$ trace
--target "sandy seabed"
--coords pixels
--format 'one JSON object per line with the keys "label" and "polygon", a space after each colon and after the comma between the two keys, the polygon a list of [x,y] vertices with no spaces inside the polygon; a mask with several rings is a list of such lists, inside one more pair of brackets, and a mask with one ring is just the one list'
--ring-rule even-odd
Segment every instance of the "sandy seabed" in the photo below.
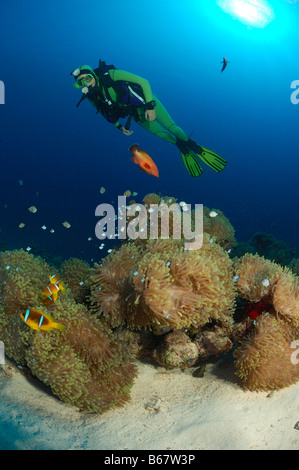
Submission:
{"label": "sandy seabed", "polygon": [[299,420],[299,384],[272,393],[243,391],[234,374],[232,362],[221,360],[207,366],[204,377],[200,378],[192,376],[194,369],[167,371],[160,367],[147,363],[137,362],[138,374],[131,392],[131,401],[124,406],[100,415],[84,413],[73,407],[60,401],[48,391],[49,389],[38,381],[27,377],[9,360],[0,370],[0,449],[41,450],[76,450],[80,449],[97,450],[245,450],[299,450],[299,432],[296,428],[296,424]]}

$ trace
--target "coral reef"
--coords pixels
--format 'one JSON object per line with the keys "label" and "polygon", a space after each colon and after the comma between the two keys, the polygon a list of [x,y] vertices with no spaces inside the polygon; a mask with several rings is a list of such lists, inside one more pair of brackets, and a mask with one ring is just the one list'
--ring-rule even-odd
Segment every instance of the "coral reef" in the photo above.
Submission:
{"label": "coral reef", "polygon": [[256,254],[256,249],[248,242],[239,242],[237,241],[235,246],[232,249],[230,253],[232,258],[239,258],[243,256],[245,255],[243,254]]}
{"label": "coral reef", "polygon": [[289,267],[295,275],[299,276],[299,258],[295,259],[293,259],[289,265]]}
{"label": "coral reef", "polygon": [[156,340],[156,336],[149,331],[145,330],[133,331],[126,328],[118,328],[113,331],[113,336],[115,340],[119,343],[123,343],[127,351],[135,358],[141,359],[143,358],[147,359],[150,358],[155,347],[157,342]]}
{"label": "coral reef", "polygon": [[233,349],[234,345],[238,343],[252,328],[252,323],[247,317],[241,321],[233,321],[228,325],[209,324],[194,335],[191,335],[192,340],[197,347],[199,352],[198,357],[198,362],[206,361],[213,357],[218,357],[222,354],[226,354]]}
{"label": "coral reef", "polygon": [[293,249],[289,249],[285,242],[278,240],[271,234],[260,232],[254,235],[249,241],[245,242],[240,242],[236,244],[232,251],[232,256],[240,257],[247,253],[258,254],[258,255],[270,260],[283,266],[288,266],[292,260],[296,255],[296,251]]}
{"label": "coral reef", "polygon": [[252,238],[250,242],[251,244],[259,255],[262,256],[283,266],[285,266],[289,264],[291,260],[296,254],[295,250],[290,250],[284,241],[278,240],[271,234],[260,232],[255,234]]}
{"label": "coral reef", "polygon": [[[102,412],[114,407],[122,405],[130,399],[130,391],[135,373],[135,366],[123,346],[115,340],[105,322],[92,316],[84,305],[76,302],[71,294],[66,294],[59,297],[56,303],[47,307],[41,303],[40,293],[48,281],[52,269],[43,261],[21,250],[12,252],[4,252],[0,257],[1,296],[0,301],[0,337],[5,344],[6,354],[17,362],[18,366],[25,367],[34,375],[51,388],[52,392],[64,401],[88,412]],[[20,313],[29,308],[37,308],[50,315],[67,327],[62,331],[34,331],[20,319]]]}
{"label": "coral reef", "polygon": [[192,342],[188,335],[182,331],[175,331],[166,335],[165,339],[153,350],[152,357],[156,362],[167,369],[179,368],[184,369],[195,364],[198,358],[199,353],[196,344]]}
{"label": "coral reef", "polygon": [[[244,387],[249,390],[276,390],[290,385],[299,380],[299,364],[291,360],[293,342],[299,339],[299,297],[298,260],[289,261],[295,256],[284,244],[268,234],[256,234],[249,244],[236,245],[234,228],[221,210],[203,208],[203,246],[198,250],[184,250],[184,239],[175,239],[172,235],[172,213],[169,214],[170,236],[167,240],[162,237],[162,217],[158,218],[158,239],[127,240],[92,268],[85,261],[75,258],[64,261],[58,270],[39,257],[20,250],[0,252],[0,338],[4,342],[7,355],[49,387],[60,399],[84,411],[101,413],[128,401],[136,370],[132,357],[149,358],[167,369],[180,368],[202,365],[211,358],[216,358],[234,349],[236,373]],[[38,309],[66,327],[62,330],[37,331],[30,328],[19,315],[28,309]],[[66,293],[59,295],[55,303],[45,305],[41,295],[53,274],[58,275],[66,286]],[[177,198],[148,193],[143,200],[150,223],[150,205],[163,203],[168,207],[177,203]],[[127,217],[127,223],[133,221],[132,217]],[[235,257],[230,259],[231,248]]]}
{"label": "coral reef", "polygon": [[[245,387],[260,390],[286,386],[297,381],[297,369],[288,365],[286,375],[281,375],[281,382],[275,380],[275,365],[267,382],[263,378],[268,362],[277,358],[277,350],[271,347],[272,322],[277,321],[277,340],[284,338],[289,341],[297,335],[298,319],[298,282],[288,269],[257,254],[247,253],[240,258],[234,258],[233,267],[226,251],[235,244],[234,231],[228,220],[219,210],[211,210],[204,207],[204,246],[198,251],[184,251],[182,240],[146,240],[127,243],[104,259],[101,265],[96,265],[92,279],[91,304],[97,315],[102,315],[111,327],[123,327],[126,331],[131,330],[136,352],[147,351],[153,360],[167,368],[184,368],[231,351],[235,345],[240,344],[235,353],[237,374],[241,379]],[[252,343],[251,351],[260,356],[258,377],[254,378],[254,368],[249,368],[246,354],[242,351]],[[143,200],[144,205],[164,203],[168,205],[178,200],[149,193]],[[253,239],[261,252],[274,245],[273,239],[258,233]],[[157,336],[150,348],[144,347],[142,338],[134,330],[148,331]],[[261,331],[266,332],[261,341],[255,339],[261,337]],[[268,315],[271,320],[263,321]],[[287,358],[286,352],[283,361]],[[236,304],[236,291],[238,296]]]}
{"label": "coral reef", "polygon": [[210,329],[207,329],[196,335],[193,341],[196,345],[198,350],[198,356],[201,361],[205,361],[212,357],[229,352],[233,347],[233,343],[227,335],[225,331],[217,325]]}

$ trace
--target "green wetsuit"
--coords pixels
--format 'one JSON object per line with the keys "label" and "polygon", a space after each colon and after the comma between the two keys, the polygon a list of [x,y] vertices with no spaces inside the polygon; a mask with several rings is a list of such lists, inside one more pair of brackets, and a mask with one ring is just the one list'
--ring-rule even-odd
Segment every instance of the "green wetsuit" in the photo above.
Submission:
{"label": "green wetsuit", "polygon": [[[179,127],[175,123],[167,111],[157,97],[152,94],[151,88],[149,82],[145,79],[134,74],[124,71],[116,69],[110,69],[108,72],[112,80],[116,82],[119,81],[123,81],[137,84],[141,87],[145,100],[145,104],[153,100],[158,104],[155,107],[156,119],[150,123],[145,117],[145,113],[146,109],[144,105],[136,108],[138,113],[139,118],[136,122],[142,126],[145,129],[160,138],[171,143],[176,144],[177,142],[177,138],[183,141],[188,141],[188,138],[185,132]],[[111,86],[108,90],[111,100],[122,108],[122,104],[119,100],[116,90]],[[113,124],[117,127],[121,126],[120,123],[117,121]],[[98,86],[104,90],[98,79]]]}

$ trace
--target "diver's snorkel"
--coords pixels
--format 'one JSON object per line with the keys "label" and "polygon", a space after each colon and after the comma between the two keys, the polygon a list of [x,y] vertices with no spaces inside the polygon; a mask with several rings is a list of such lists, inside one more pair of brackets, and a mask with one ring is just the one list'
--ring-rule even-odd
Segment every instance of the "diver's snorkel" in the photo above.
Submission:
{"label": "diver's snorkel", "polygon": [[87,94],[92,90],[92,87],[90,87],[86,86],[82,88],[82,94],[81,98],[77,104],[76,107],[78,108],[82,101],[86,98],[87,98]]}
{"label": "diver's snorkel", "polygon": [[124,127],[125,127],[126,130],[129,130],[130,128],[132,116],[130,113],[126,123]]}

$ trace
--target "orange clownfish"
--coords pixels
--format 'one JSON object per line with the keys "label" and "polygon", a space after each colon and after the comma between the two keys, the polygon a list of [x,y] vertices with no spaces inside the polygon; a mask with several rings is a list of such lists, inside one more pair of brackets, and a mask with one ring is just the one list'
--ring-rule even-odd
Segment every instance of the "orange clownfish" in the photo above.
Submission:
{"label": "orange clownfish", "polygon": [[48,277],[50,278],[49,279],[51,284],[56,284],[58,286],[61,291],[65,292],[65,288],[63,283],[58,275],[53,275]]}
{"label": "orange clownfish", "polygon": [[159,172],[157,167],[150,156],[142,149],[140,149],[138,144],[134,144],[128,149],[134,154],[131,156],[131,160],[136,164],[139,165],[140,169],[145,172],[156,177],[159,177]]}
{"label": "orange clownfish", "polygon": [[58,297],[58,293],[60,290],[64,292],[65,292],[65,288],[62,282],[59,277],[60,276],[54,275],[53,276],[49,276],[50,283],[41,294],[44,298],[44,302],[47,304],[56,302]]}
{"label": "orange clownfish", "polygon": [[65,327],[65,325],[57,323],[55,321],[53,318],[39,310],[35,309],[29,309],[19,315],[25,323],[31,328],[35,330],[42,330],[49,331],[55,329],[63,330]]}
{"label": "orange clownfish", "polygon": [[41,295],[46,298],[44,299],[47,303],[49,301],[53,303],[55,303],[56,302],[58,297],[58,293],[60,289],[56,284],[49,284],[42,293]]}

